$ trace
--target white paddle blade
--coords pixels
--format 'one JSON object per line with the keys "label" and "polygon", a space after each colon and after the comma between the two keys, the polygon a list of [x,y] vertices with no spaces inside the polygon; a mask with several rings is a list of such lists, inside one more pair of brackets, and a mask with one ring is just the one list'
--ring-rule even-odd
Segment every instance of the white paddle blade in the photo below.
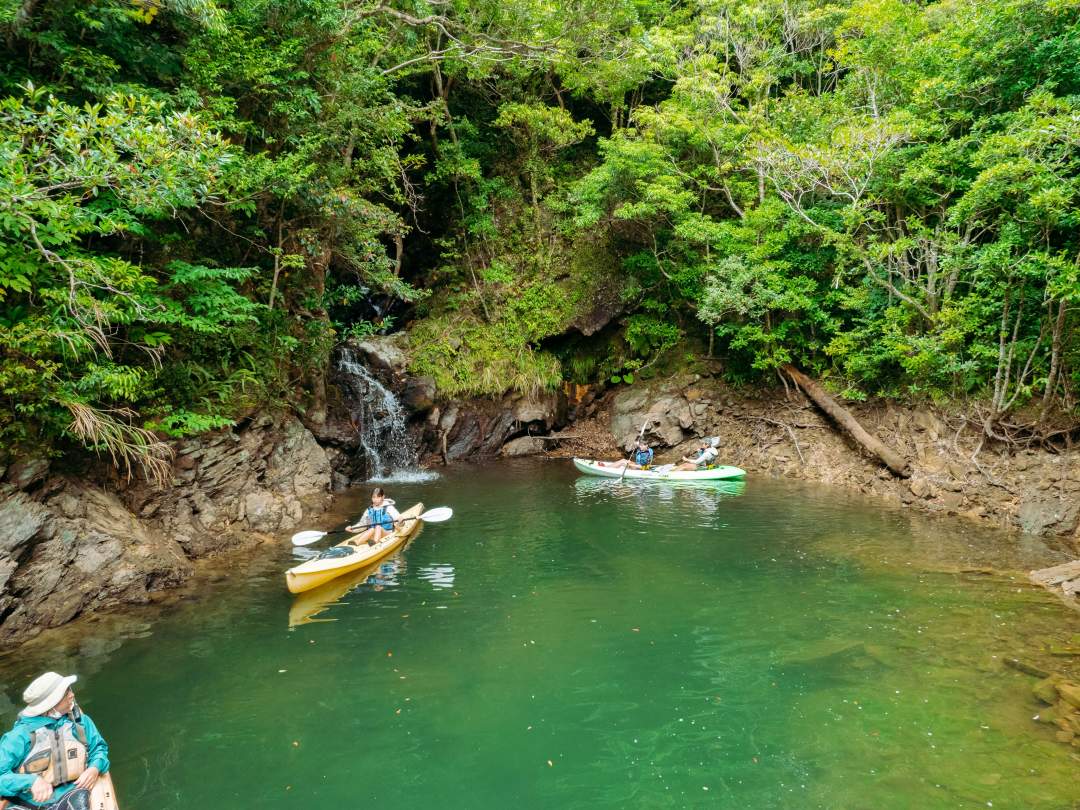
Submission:
{"label": "white paddle blade", "polygon": [[309,545],[319,540],[328,533],[324,531],[311,530],[307,531],[303,531],[293,535],[291,539],[294,546],[304,546]]}
{"label": "white paddle blade", "polygon": [[428,511],[420,515],[419,519],[425,522],[443,522],[449,520],[453,515],[453,510],[449,507],[439,507]]}

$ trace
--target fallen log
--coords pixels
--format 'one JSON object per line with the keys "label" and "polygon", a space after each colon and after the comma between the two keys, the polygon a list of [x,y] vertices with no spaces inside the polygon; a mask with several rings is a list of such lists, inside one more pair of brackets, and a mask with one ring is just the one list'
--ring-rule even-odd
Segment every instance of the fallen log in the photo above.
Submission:
{"label": "fallen log", "polygon": [[897,477],[908,478],[911,474],[910,465],[906,459],[863,428],[851,413],[828,395],[820,385],[790,364],[781,367],[785,374],[823,411],[861,447],[882,461]]}

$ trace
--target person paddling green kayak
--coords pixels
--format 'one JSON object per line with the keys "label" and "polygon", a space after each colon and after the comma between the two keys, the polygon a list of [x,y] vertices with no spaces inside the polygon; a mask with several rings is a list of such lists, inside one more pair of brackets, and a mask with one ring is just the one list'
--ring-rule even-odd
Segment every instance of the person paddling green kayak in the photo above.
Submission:
{"label": "person paddling green kayak", "polygon": [[364,539],[372,543],[377,543],[387,534],[393,531],[402,518],[394,505],[394,501],[386,497],[385,491],[380,487],[376,487],[373,491],[371,498],[371,507],[366,510],[360,521],[353,525],[346,527],[346,531],[359,532],[369,530]]}
{"label": "person paddling green kayak", "polygon": [[654,457],[654,451],[649,446],[644,438],[639,438],[636,443],[636,448],[630,459],[621,459],[617,461],[609,462],[597,462],[599,465],[616,469],[621,469],[625,467],[629,469],[640,470],[648,469],[652,464]]}
{"label": "person paddling green kayak", "polygon": [[718,438],[702,441],[696,454],[692,456],[685,456],[681,459],[681,463],[674,469],[685,471],[689,471],[704,470],[715,464],[718,454],[716,446],[719,442]]}

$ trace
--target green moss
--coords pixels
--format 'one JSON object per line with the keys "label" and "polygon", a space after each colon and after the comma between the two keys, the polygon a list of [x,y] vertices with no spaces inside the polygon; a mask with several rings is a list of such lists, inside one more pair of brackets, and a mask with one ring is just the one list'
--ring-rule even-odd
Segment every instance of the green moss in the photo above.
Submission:
{"label": "green moss", "polygon": [[476,318],[445,315],[430,318],[420,322],[410,331],[410,341],[414,349],[410,369],[413,373],[432,376],[438,391],[442,396],[497,396],[509,390],[530,395],[557,387],[561,380],[561,365],[551,353],[536,350],[525,341],[513,322],[486,324]]}

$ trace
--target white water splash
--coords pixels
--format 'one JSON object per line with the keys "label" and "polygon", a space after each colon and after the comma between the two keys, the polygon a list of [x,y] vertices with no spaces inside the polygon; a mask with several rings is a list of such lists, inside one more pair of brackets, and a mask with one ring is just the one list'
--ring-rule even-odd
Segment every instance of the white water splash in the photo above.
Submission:
{"label": "white water splash", "polygon": [[376,483],[420,483],[434,480],[439,478],[439,474],[435,471],[418,468],[408,470],[399,470],[383,475],[375,475],[366,480]]}
{"label": "white water splash", "polygon": [[370,481],[395,483],[428,481],[437,477],[436,473],[419,469],[416,448],[408,431],[406,413],[392,392],[380,383],[363,364],[352,347],[345,345],[340,347],[337,365],[352,419],[360,438],[360,450],[364,455]]}

